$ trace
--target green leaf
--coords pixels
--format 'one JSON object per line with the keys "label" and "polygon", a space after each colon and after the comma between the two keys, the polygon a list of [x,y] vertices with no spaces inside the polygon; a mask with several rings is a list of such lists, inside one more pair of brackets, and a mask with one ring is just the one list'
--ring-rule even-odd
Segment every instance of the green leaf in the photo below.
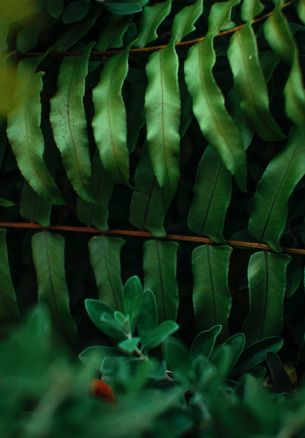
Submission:
{"label": "green leaf", "polygon": [[[246,162],[241,135],[237,127],[228,113],[225,107],[224,97],[213,76],[212,70],[216,60],[216,56],[213,46],[213,38],[208,38],[203,41],[195,45],[189,50],[187,58],[185,62],[185,78],[188,89],[193,99],[193,110],[203,134],[207,140],[217,151],[228,170],[233,174],[240,188],[245,191],[246,181]],[[199,74],[194,74],[195,70]]]}
{"label": "green leaf", "polygon": [[93,299],[85,299],[85,307],[88,315],[95,326],[104,333],[114,339],[119,341],[125,339],[126,336],[122,333],[120,325],[117,323],[113,317],[113,310],[101,301]]}
{"label": "green leaf", "polygon": [[121,249],[125,241],[122,239],[103,236],[93,237],[89,242],[90,261],[95,274],[95,275],[99,296],[102,301],[114,310],[119,310],[123,311],[123,287],[121,279],[121,272],[120,255]]}
{"label": "green leaf", "polygon": [[264,6],[261,2],[260,0],[243,0],[241,8],[241,17],[243,21],[250,21],[252,20],[264,10]]}
{"label": "green leaf", "polygon": [[85,18],[89,10],[90,3],[86,1],[82,0],[77,0],[70,2],[65,8],[62,17],[63,22],[66,23],[73,23],[81,20]]}
{"label": "green leaf", "polygon": [[149,59],[146,65],[146,70],[148,81],[145,98],[145,110],[147,129],[147,140],[151,163],[159,185],[166,193],[166,199],[171,200],[176,191],[180,173],[179,168],[179,152],[180,138],[179,134],[180,112],[180,98],[178,82],[178,71],[179,61],[173,44],[169,44],[165,49],[159,50],[150,55]]}
{"label": "green leaf", "polygon": [[[118,48],[122,47],[124,43],[123,39],[126,32],[131,22],[131,17],[125,16],[124,17],[120,16],[111,16],[108,20],[105,27],[101,32],[97,43],[95,49],[99,51],[105,51],[109,48]],[[115,28],[115,32],[113,31]]]}
{"label": "green leaf", "polygon": [[6,238],[6,230],[0,230],[0,318],[1,324],[4,324],[14,322],[20,318],[20,315],[16,300],[16,296],[13,283],[11,277],[10,270],[7,247]]}
{"label": "green leaf", "polygon": [[130,207],[130,223],[141,230],[147,230],[157,237],[163,237],[166,233],[163,224],[165,215],[169,205],[165,200],[163,195],[164,189],[161,189],[153,173],[153,171],[147,151],[146,147],[137,166],[134,183],[135,189],[133,192]]}
{"label": "green leaf", "polygon": [[232,8],[240,3],[240,0],[228,0],[230,1],[218,2],[214,3],[211,8],[209,15],[208,22],[208,35],[214,37],[220,31],[228,28],[228,26],[231,26],[231,16]]}
{"label": "green leaf", "polygon": [[231,370],[234,365],[235,358],[233,357],[233,353],[229,345],[225,344],[223,344],[217,347],[216,347],[212,354],[211,359],[210,359],[212,364],[216,367],[218,374],[222,379],[227,378]]}
{"label": "green leaf", "polygon": [[79,220],[89,226],[93,226],[100,230],[104,231],[108,229],[109,203],[111,199],[114,185],[113,182],[106,173],[99,156],[98,152],[96,152],[93,159],[92,166],[92,179],[91,183],[92,185],[91,192],[94,203],[90,203],[78,197],[77,206],[77,212]]}
{"label": "green leaf", "polygon": [[142,345],[142,350],[147,350],[155,348],[162,343],[171,335],[179,329],[179,325],[173,321],[167,320],[169,321],[164,321],[153,329],[152,331],[146,334],[146,336],[141,339]]}
{"label": "green leaf", "polygon": [[108,358],[109,357],[117,356],[119,351],[115,348],[106,346],[91,346],[82,351],[79,355],[80,360],[85,364],[91,365],[92,366],[98,370],[102,370],[104,360]]}
{"label": "green leaf", "polygon": [[271,351],[266,354],[266,361],[271,372],[273,391],[281,393],[286,393],[290,392],[293,388],[288,376],[287,372],[286,372],[278,355]]}
{"label": "green leaf", "polygon": [[194,186],[194,196],[188,217],[188,226],[191,231],[198,234],[207,236],[218,242],[224,242],[223,230],[226,217],[226,212],[230,202],[232,181],[231,176],[216,151],[209,145],[205,150],[203,154],[197,170],[196,180]]}
{"label": "green leaf", "polygon": [[288,202],[291,194],[297,184],[305,174],[305,132],[304,128],[292,128],[289,134],[287,145],[269,164],[259,182],[253,201],[253,208],[250,217],[248,228],[252,236],[257,240],[266,242],[270,247],[276,251],[280,251],[280,247],[279,240],[285,228],[287,218]]}
{"label": "green leaf", "polygon": [[255,35],[251,26],[247,25],[235,32],[231,38],[228,51],[228,57],[234,78],[234,84],[240,99],[240,104],[249,123],[260,137],[264,140],[268,141],[281,140],[285,138],[279,127],[273,117],[269,107],[269,99],[267,87],[259,61],[258,50]]}
{"label": "green leaf", "polygon": [[252,342],[267,337],[281,335],[283,320],[283,303],[285,294],[286,282],[286,274],[287,266],[290,260],[288,255],[270,253],[270,252],[255,252],[250,258],[248,269],[249,293],[249,312],[243,325],[243,329],[247,338],[247,343]]}
{"label": "green leaf", "polygon": [[93,130],[95,139],[104,168],[109,175],[115,182],[128,184],[129,174],[129,163],[127,143],[126,116],[126,112],[124,102],[122,96],[122,88],[128,72],[128,57],[129,49],[122,53],[114,56],[108,60],[101,73],[100,79],[93,91],[93,99],[95,110],[95,114],[92,121]]}
{"label": "green leaf", "polygon": [[191,361],[186,348],[183,343],[179,340],[172,337],[167,339],[164,343],[164,356],[169,370],[179,374],[183,376],[187,375],[191,368]]}
{"label": "green leaf", "polygon": [[137,39],[135,45],[138,47],[145,47],[151,42],[155,40],[158,36],[157,31],[160,25],[165,19],[169,15],[171,8],[172,0],[168,0],[164,2],[151,5],[144,8],[139,28]]}
{"label": "green leaf", "polygon": [[154,330],[157,325],[158,319],[157,310],[157,306],[155,296],[151,290],[148,289],[143,292],[143,302],[139,314],[137,326],[138,332],[141,338],[144,337],[152,331]]}
{"label": "green leaf", "polygon": [[127,135],[127,139],[128,149],[130,153],[133,152],[137,144],[141,130],[145,124],[145,117],[143,109],[144,105],[144,101],[145,91],[147,83],[145,72],[135,68],[131,68],[128,75],[127,80],[130,85],[126,94],[125,103],[126,101],[127,121],[128,130]]}
{"label": "green leaf", "polygon": [[138,337],[133,337],[135,338],[130,338],[120,342],[118,345],[118,348],[122,350],[122,351],[130,354],[133,353],[137,346],[140,340],[140,338]]}
{"label": "green leaf", "polygon": [[194,309],[196,322],[199,329],[207,329],[216,324],[222,325],[225,333],[227,329],[227,322],[231,306],[231,296],[228,283],[229,260],[232,252],[232,248],[228,246],[218,246],[214,247],[209,245],[204,245],[194,249],[192,257],[192,262],[194,279],[193,300]]}
{"label": "green leaf", "polygon": [[144,259],[143,263],[144,275],[144,287],[152,290],[156,298],[158,318],[159,322],[170,319],[176,321],[179,300],[177,283],[176,278],[176,269],[178,244],[175,242],[166,242],[158,240],[147,240],[144,245]]}
{"label": "green leaf", "polygon": [[300,19],[304,24],[305,22],[305,0],[299,0],[297,4],[297,12]]}
{"label": "green leaf", "polygon": [[236,333],[236,334],[227,339],[223,345],[229,346],[231,350],[232,355],[231,356],[231,363],[228,372],[230,372],[234,367],[238,361],[243,351],[244,351],[246,338],[244,333]]}
{"label": "green leaf", "polygon": [[287,274],[286,297],[288,298],[292,297],[299,287],[301,283],[303,278],[303,274],[304,266],[302,258],[297,255],[291,255],[290,257],[291,259],[287,269]]}
{"label": "green leaf", "polygon": [[50,16],[54,18],[57,18],[61,16],[63,12],[64,8],[64,4],[63,0],[47,0],[47,11]]}
{"label": "green leaf", "polygon": [[38,287],[38,297],[39,301],[46,302],[49,306],[52,318],[59,332],[69,340],[74,340],[77,336],[77,331],[75,323],[71,315],[69,299],[69,294],[65,274],[65,270],[64,249],[65,241],[62,236],[44,231],[34,235],[32,239],[32,251],[34,264],[36,272]]}
{"label": "green leaf", "polygon": [[201,0],[197,0],[192,4],[185,7],[179,12],[175,15],[172,27],[172,33],[171,40],[176,42],[177,41],[182,41],[187,35],[195,30],[195,23],[202,14],[203,10],[203,3]]}
{"label": "green leaf", "polygon": [[115,2],[105,1],[104,4],[105,6],[111,13],[119,15],[128,15],[139,12],[143,9],[138,1],[131,1],[127,3],[121,2]]}
{"label": "green leaf", "polygon": [[11,207],[15,205],[16,204],[12,201],[2,197],[0,197],[0,206],[3,207]]}
{"label": "green leaf", "polygon": [[50,220],[52,205],[37,194],[25,180],[23,185],[21,197],[20,202],[20,215],[31,222],[36,222],[43,226],[50,226]]}
{"label": "green leaf", "polygon": [[282,347],[284,342],[281,338],[277,337],[272,337],[268,338],[265,338],[251,344],[245,349],[240,358],[237,364],[234,368],[234,376],[238,375],[243,374],[253,369],[258,365],[265,360],[267,353],[271,351],[277,353]]}
{"label": "green leaf", "polygon": [[129,315],[131,332],[133,333],[139,317],[143,303],[144,294],[143,293],[143,287],[140,280],[137,276],[131,276],[127,281],[124,286],[123,296],[124,302],[124,310],[125,314]]}
{"label": "green leaf", "polygon": [[37,60],[23,60],[19,62],[18,69],[15,99],[16,107],[9,113],[7,121],[7,135],[14,154],[15,154],[18,166],[23,176],[35,191],[46,200],[56,204],[61,204],[62,200],[58,189],[45,164],[43,159],[44,149],[44,140],[40,126],[41,118],[41,109],[40,94],[42,90],[42,78],[43,74],[40,72],[35,73],[35,69],[38,61]]}
{"label": "green leaf", "polygon": [[210,357],[214,349],[215,344],[218,337],[222,330],[222,325],[215,325],[207,330],[199,332],[191,344],[190,354],[194,357],[202,355],[208,358]]}
{"label": "green leaf", "polygon": [[56,94],[51,100],[51,109],[50,118],[53,132],[56,143],[61,153],[63,163],[73,187],[80,197],[89,202],[93,202],[93,198],[89,188],[89,183],[91,175],[91,165],[89,153],[87,128],[86,123],[86,117],[83,102],[85,91],[85,82],[88,69],[88,64],[92,45],[91,43],[80,57],[65,57],[61,64],[58,79],[58,85]]}

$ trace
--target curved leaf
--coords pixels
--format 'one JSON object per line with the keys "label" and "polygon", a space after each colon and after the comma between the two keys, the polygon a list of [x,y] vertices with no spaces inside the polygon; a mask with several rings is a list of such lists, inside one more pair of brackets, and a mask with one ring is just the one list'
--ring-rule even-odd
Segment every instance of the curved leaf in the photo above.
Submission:
{"label": "curved leaf", "polygon": [[121,274],[120,255],[121,249],[125,241],[122,239],[103,236],[99,236],[97,237],[93,237],[89,242],[90,261],[94,271],[99,295],[100,298],[103,302],[114,310],[118,310],[123,311],[123,287],[121,279]]}
{"label": "curved leaf", "polygon": [[144,294],[143,293],[143,287],[140,280],[137,276],[131,276],[127,281],[124,286],[123,298],[124,300],[124,311],[126,315],[129,315],[130,324],[132,334],[133,332],[139,317],[143,303]]}
{"label": "curved leaf", "polygon": [[264,10],[264,6],[261,2],[260,0],[243,0],[241,8],[241,17],[243,21],[250,21],[252,20]]}
{"label": "curved leaf", "polygon": [[280,247],[279,240],[285,228],[287,218],[288,200],[295,187],[305,173],[305,128],[294,128],[290,131],[287,145],[269,164],[259,182],[256,192],[254,196],[252,213],[250,217],[248,229],[255,239],[266,242],[276,251],[280,251]]}
{"label": "curved leaf", "polygon": [[234,78],[234,84],[240,98],[240,103],[249,123],[261,138],[267,141],[282,140],[284,136],[270,112],[268,91],[259,60],[258,51],[256,40],[252,27],[249,23],[241,29],[235,32],[231,38],[228,51],[228,57]]}
{"label": "curved leaf", "polygon": [[164,2],[155,4],[148,6],[144,8],[136,42],[135,45],[138,47],[144,47],[154,40],[158,37],[157,31],[160,25],[170,13],[172,2],[172,0],[167,0]]}
{"label": "curved leaf", "polygon": [[227,322],[231,306],[231,296],[228,284],[228,278],[229,262],[232,251],[232,248],[228,246],[219,246],[215,247],[208,245],[204,245],[194,249],[192,257],[192,262],[194,279],[193,302],[196,322],[199,330],[207,329],[212,326],[218,324],[222,325],[225,333],[227,328]]}
{"label": "curved leaf", "polygon": [[44,149],[44,141],[40,125],[41,109],[40,94],[42,90],[42,72],[35,73],[38,61],[37,60],[23,60],[19,62],[18,69],[18,73],[15,98],[16,106],[13,111],[9,113],[7,121],[7,134],[13,151],[16,157],[18,166],[23,176],[31,186],[35,192],[48,201],[57,204],[61,204],[62,200],[58,189],[45,164],[43,159]]}
{"label": "curved leaf", "polygon": [[[122,47],[124,43],[123,38],[131,22],[131,17],[125,16],[111,16],[108,21],[105,28],[101,32],[97,43],[95,49],[99,51],[105,51],[109,48],[118,48]],[[115,28],[115,32],[113,31]]]}
{"label": "curved leaf", "polygon": [[159,322],[170,319],[172,320],[176,320],[179,301],[177,281],[176,280],[176,269],[178,244],[174,242],[166,242],[158,240],[150,240],[145,242],[144,247],[144,259],[143,263],[144,275],[144,287],[152,290],[156,298],[158,313],[158,318]]}
{"label": "curved leaf", "polygon": [[249,293],[249,312],[244,322],[243,327],[248,343],[267,337],[280,335],[283,322],[283,307],[286,285],[286,276],[287,266],[290,260],[289,255],[275,254],[268,252],[257,252],[250,256],[248,271]]}
{"label": "curved leaf", "polygon": [[168,203],[165,202],[162,189],[160,188],[154,175],[146,148],[139,162],[136,170],[134,183],[135,187],[130,204],[130,223],[141,230],[147,230],[157,237],[163,237],[166,233],[163,224],[165,215],[168,208]]}
{"label": "curved leaf", "polygon": [[184,39],[187,35],[195,30],[194,24],[202,14],[203,10],[203,4],[202,0],[197,0],[192,4],[185,7],[179,12],[175,16],[172,27],[172,32],[171,41],[180,41]]}
{"label": "curved leaf", "polygon": [[143,294],[143,302],[139,314],[137,327],[140,337],[146,336],[150,332],[157,326],[158,319],[157,310],[157,306],[155,297],[153,293],[150,289],[146,289]]}
{"label": "curved leaf", "polygon": [[8,255],[6,239],[6,230],[0,230],[0,318],[1,324],[4,324],[14,322],[20,318],[20,315],[16,300],[16,296],[13,283],[11,278]]}
{"label": "curved leaf", "polygon": [[218,337],[222,330],[222,325],[216,325],[206,330],[201,332],[196,336],[191,345],[190,354],[194,357],[202,355],[208,358],[210,357],[213,351]]}
{"label": "curved leaf", "polygon": [[143,350],[151,349],[155,348],[163,342],[171,335],[179,329],[179,325],[176,322],[168,320],[169,321],[164,321],[147,334],[142,340],[142,346]]}
{"label": "curved leaf", "polygon": [[216,151],[209,145],[205,150],[203,154],[197,170],[197,174],[194,189],[194,196],[188,217],[188,226],[191,231],[200,235],[205,235],[213,239],[218,242],[224,242],[223,230],[226,217],[225,213],[230,202],[232,181],[231,176]]}
{"label": "curved leaf", "polygon": [[88,69],[88,62],[92,47],[91,43],[80,57],[65,57],[61,64],[58,79],[58,86],[56,94],[51,100],[51,109],[50,118],[53,132],[56,143],[61,153],[63,163],[73,187],[80,197],[89,202],[93,200],[89,188],[89,183],[91,175],[91,167],[86,121],[86,117],[83,102],[85,91],[85,82]]}
{"label": "curved leaf", "polygon": [[190,93],[193,99],[193,110],[199,124],[202,132],[210,144],[216,149],[228,170],[232,173],[241,189],[245,191],[246,181],[246,159],[241,136],[239,131],[225,107],[224,97],[213,76],[212,70],[215,63],[216,57],[213,47],[213,38],[208,38],[203,41],[195,45],[189,50],[187,58],[185,62],[185,79]]}
{"label": "curved leaf", "polygon": [[122,89],[128,70],[128,57],[129,49],[124,52],[114,56],[109,59],[103,69],[98,83],[93,92],[93,99],[95,110],[95,114],[92,121],[93,130],[95,139],[104,168],[109,175],[115,182],[128,184],[129,174],[129,163],[127,143],[126,114],[125,106],[122,96]]}
{"label": "curved leaf", "polygon": [[175,51],[174,45],[170,44],[165,49],[159,50],[151,55],[146,66],[146,71],[148,79],[148,84],[145,97],[145,111],[147,127],[147,140],[150,157],[154,173],[161,188],[165,190],[167,199],[171,199],[176,192],[179,176],[179,150],[180,138],[179,134],[180,112],[180,99],[178,83],[178,57]]}
{"label": "curved leaf", "polygon": [[69,340],[74,340],[77,336],[77,331],[75,323],[70,313],[69,294],[65,276],[65,270],[64,249],[65,241],[62,236],[43,231],[34,235],[32,239],[32,247],[33,259],[37,277],[38,287],[38,296],[39,300],[47,303],[50,309],[53,320],[60,333]]}

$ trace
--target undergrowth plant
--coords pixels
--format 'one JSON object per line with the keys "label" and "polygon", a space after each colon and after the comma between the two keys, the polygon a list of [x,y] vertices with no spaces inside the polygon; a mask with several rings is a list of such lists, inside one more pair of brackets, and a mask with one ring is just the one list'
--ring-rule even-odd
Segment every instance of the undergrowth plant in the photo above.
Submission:
{"label": "undergrowth plant", "polygon": [[[217,2],[210,0],[104,0],[12,0],[0,6],[0,322],[3,355],[3,391],[12,393],[3,424],[4,431],[13,415],[22,418],[7,436],[55,436],[62,425],[73,430],[72,417],[80,424],[88,413],[94,436],[109,429],[109,436],[169,435],[212,436],[293,436],[304,429],[304,388],[293,394],[304,374],[305,348],[304,242],[305,94],[303,85],[305,1],[232,0]],[[31,349],[30,332],[50,314],[54,329],[73,355],[78,355],[87,366],[72,366],[60,348],[54,346],[60,357],[45,352],[43,345]],[[95,377],[113,388],[117,404],[111,407],[89,396],[90,379]],[[75,390],[70,379],[64,392],[46,388],[62,365],[63,380],[70,371],[77,381]],[[31,389],[32,370],[27,370],[18,392],[18,379],[38,356],[42,374],[35,391]],[[28,335],[13,327],[38,303],[47,305],[48,311],[38,306],[24,327]],[[25,365],[9,365],[25,353]],[[78,433],[87,437],[82,423]],[[85,386],[89,394],[81,401]],[[36,333],[43,338],[43,326]]]}

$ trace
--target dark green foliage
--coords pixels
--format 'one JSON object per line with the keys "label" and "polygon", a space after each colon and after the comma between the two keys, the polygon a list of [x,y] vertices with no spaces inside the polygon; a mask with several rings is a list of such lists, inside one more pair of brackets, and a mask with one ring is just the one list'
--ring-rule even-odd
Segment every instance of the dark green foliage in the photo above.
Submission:
{"label": "dark green foliage", "polygon": [[[303,85],[305,1],[294,2],[247,0],[167,0],[160,2],[144,0],[11,0],[0,5],[0,218],[0,302],[1,397],[0,435],[33,437],[64,436],[125,436],[290,437],[304,434],[304,389],[298,387],[289,370],[301,380],[304,373],[304,260],[299,250],[290,256],[285,253],[304,246],[305,94]],[[111,384],[119,403],[112,407],[89,396],[90,380],[95,376]],[[85,365],[72,365],[55,338],[62,338],[74,357],[79,354]],[[243,240],[244,250],[235,250],[236,240]],[[26,314],[28,319],[11,332]],[[25,230],[5,230],[10,225]],[[80,232],[100,234],[91,238]],[[29,308],[41,303],[30,315]]]}

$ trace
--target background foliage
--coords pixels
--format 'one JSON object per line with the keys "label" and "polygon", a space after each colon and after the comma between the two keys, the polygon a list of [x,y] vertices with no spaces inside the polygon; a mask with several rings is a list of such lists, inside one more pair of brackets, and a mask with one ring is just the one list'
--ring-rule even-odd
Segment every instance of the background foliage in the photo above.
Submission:
{"label": "background foliage", "polygon": [[[106,425],[95,421],[105,411],[114,437],[130,433],[128,428],[115,432],[117,426],[147,405],[147,415],[132,436],[141,435],[149,424],[150,433],[206,433],[212,436],[256,434],[290,436],[303,427],[303,389],[287,401],[282,393],[291,393],[298,380],[302,380],[304,364],[304,265],[302,251],[292,250],[304,245],[304,117],[305,99],[303,83],[305,1],[292,2],[247,0],[211,1],[150,1],[25,0],[0,5],[0,114],[0,198],[1,220],[0,243],[0,313],[2,337],[37,301],[47,303],[52,322],[72,354],[81,353],[90,370],[72,366],[61,352],[62,376],[75,375],[76,391],[68,378],[67,392],[55,396],[55,407],[44,412],[50,379],[61,379],[60,365],[41,349],[42,363],[55,363],[46,369],[33,394],[31,387],[32,373],[19,385],[21,369],[9,366],[30,342],[19,332],[4,342],[3,374],[10,373],[12,379],[1,384],[12,394],[3,428],[8,427],[10,415],[25,417],[17,426],[30,436],[53,436],[59,426],[87,414],[92,420],[93,436]],[[110,381],[121,400],[115,410],[88,396],[79,401],[95,371]],[[45,310],[38,309],[26,327],[48,318]],[[45,229],[23,228],[22,221],[38,224]],[[163,397],[159,410],[154,411],[155,397]],[[106,234],[88,238],[88,233],[111,230]],[[191,236],[208,237],[203,246]],[[61,416],[57,417],[57,407],[68,406]],[[240,239],[248,249],[235,249]],[[29,349],[29,363],[34,360],[35,351]],[[262,386],[270,386],[277,395],[271,395]],[[17,342],[21,349],[14,351],[10,342]],[[35,417],[44,419],[37,427]],[[238,417],[238,430],[232,425]],[[151,233],[134,233],[134,229]]]}

